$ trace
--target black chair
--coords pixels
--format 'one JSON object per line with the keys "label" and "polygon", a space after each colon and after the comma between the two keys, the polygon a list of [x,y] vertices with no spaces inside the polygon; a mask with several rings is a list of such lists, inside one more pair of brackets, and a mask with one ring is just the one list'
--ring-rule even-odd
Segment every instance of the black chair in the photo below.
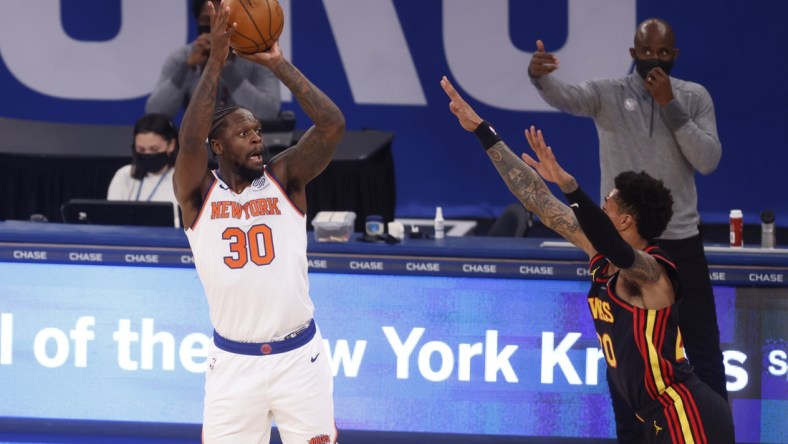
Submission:
{"label": "black chair", "polygon": [[260,119],[264,138],[264,144],[266,148],[265,159],[266,163],[275,155],[288,148],[294,144],[294,136],[296,121],[294,112],[290,110],[285,110],[280,112],[277,118],[271,119]]}
{"label": "black chair", "polygon": [[491,227],[487,235],[495,237],[524,237],[528,232],[529,228],[533,225],[533,221],[531,213],[520,203],[513,203],[506,207],[500,216],[496,220]]}

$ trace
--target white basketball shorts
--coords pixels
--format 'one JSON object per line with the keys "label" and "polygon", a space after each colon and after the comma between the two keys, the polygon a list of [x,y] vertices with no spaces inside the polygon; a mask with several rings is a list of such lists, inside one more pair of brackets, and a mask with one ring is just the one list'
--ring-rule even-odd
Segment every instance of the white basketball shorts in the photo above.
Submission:
{"label": "white basketball shorts", "polygon": [[[269,444],[272,422],[276,423],[284,444],[332,444],[336,439],[333,405],[333,379],[320,332],[312,322],[309,329],[294,338],[269,343],[253,344],[229,341],[215,334],[209,356],[209,366],[206,373],[203,432],[203,442],[208,443],[254,443]],[[303,337],[314,334],[311,339]]]}

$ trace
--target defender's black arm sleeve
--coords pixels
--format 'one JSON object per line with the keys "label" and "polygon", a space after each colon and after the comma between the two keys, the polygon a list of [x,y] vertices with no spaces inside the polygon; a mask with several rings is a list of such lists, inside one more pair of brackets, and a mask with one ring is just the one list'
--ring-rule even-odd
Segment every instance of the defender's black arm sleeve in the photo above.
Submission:
{"label": "defender's black arm sleeve", "polygon": [[612,263],[619,268],[629,268],[635,263],[635,251],[620,235],[609,218],[599,206],[594,202],[578,187],[575,191],[564,195],[568,201],[583,231],[596,250],[603,255]]}

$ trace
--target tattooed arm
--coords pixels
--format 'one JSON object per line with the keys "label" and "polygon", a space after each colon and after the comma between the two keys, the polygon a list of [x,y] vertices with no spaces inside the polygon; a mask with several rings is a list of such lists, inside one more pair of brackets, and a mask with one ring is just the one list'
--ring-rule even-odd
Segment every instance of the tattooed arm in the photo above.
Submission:
{"label": "tattooed arm", "polygon": [[[538,161],[525,154],[522,155],[524,161],[538,171],[545,180],[556,183],[571,204],[573,214],[591,248],[605,256],[609,262],[621,270],[621,277],[630,284],[618,289],[619,294],[634,304],[647,308],[662,308],[674,302],[672,287],[663,268],[659,265],[654,257],[639,248],[635,248],[623,238],[609,216],[589,197],[580,189],[575,179],[562,168],[556,160],[551,148],[544,141],[543,134],[532,126],[525,134],[529,144],[537,155]],[[623,224],[633,224],[634,220],[630,215],[618,221]],[[645,241],[641,248],[647,246]],[[609,198],[614,198],[612,192]]]}
{"label": "tattooed arm", "polygon": [[185,112],[179,135],[180,150],[176,160],[173,182],[176,197],[181,208],[184,228],[190,227],[195,220],[202,204],[202,198],[211,182],[211,174],[208,170],[208,156],[205,145],[205,141],[209,133],[216,100],[219,77],[229,52],[229,38],[236,28],[227,26],[229,7],[214,12],[213,3],[209,2],[211,21],[211,53],[194,94]]}
{"label": "tattooed arm", "polygon": [[306,78],[299,70],[283,57],[278,43],[266,52],[248,55],[239,54],[240,56],[268,67],[293,94],[301,107],[313,122],[313,126],[304,134],[296,145],[282,152],[272,159],[269,166],[296,205],[304,211],[306,207],[305,188],[307,183],[323,171],[330,161],[345,131],[345,120],[342,113],[332,100]]}
{"label": "tattooed arm", "polygon": [[576,218],[570,208],[554,196],[538,173],[512,152],[503,141],[497,143],[486,152],[488,156],[511,192],[530,211],[539,216],[544,224],[592,257],[596,252],[580,227]]}
{"label": "tattooed arm", "polygon": [[[571,209],[555,197],[545,183],[540,174],[547,174],[547,170],[538,172],[514,154],[503,141],[499,141],[485,151],[509,189],[528,210],[538,215],[543,222],[557,233],[576,246],[592,257],[596,252],[581,229]],[[451,100],[449,107],[452,112],[459,120],[462,127],[468,131],[475,131],[483,121],[458,93],[446,77],[441,80],[442,87]],[[570,186],[577,183],[569,175],[564,186]]]}
{"label": "tattooed arm", "polygon": [[[622,270],[622,275],[637,285],[648,285],[656,283],[664,274],[664,270],[651,255],[630,245],[619,233],[608,215],[589,197],[582,191],[574,178],[559,165],[550,147],[545,143],[543,135],[532,126],[525,133],[526,139],[537,156],[538,161],[526,154],[522,155],[523,161],[534,168],[546,180],[557,184],[570,202],[575,220],[594,250],[605,256],[613,265]],[[624,219],[625,223],[633,224],[633,219]]]}

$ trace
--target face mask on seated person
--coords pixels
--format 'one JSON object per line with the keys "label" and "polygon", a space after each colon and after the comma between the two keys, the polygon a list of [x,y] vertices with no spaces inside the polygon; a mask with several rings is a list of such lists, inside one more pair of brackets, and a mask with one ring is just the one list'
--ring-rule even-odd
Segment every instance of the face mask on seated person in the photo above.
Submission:
{"label": "face mask on seated person", "polygon": [[166,166],[168,161],[168,155],[165,151],[161,153],[149,154],[136,154],[136,164],[138,169],[145,174],[158,172]]}

